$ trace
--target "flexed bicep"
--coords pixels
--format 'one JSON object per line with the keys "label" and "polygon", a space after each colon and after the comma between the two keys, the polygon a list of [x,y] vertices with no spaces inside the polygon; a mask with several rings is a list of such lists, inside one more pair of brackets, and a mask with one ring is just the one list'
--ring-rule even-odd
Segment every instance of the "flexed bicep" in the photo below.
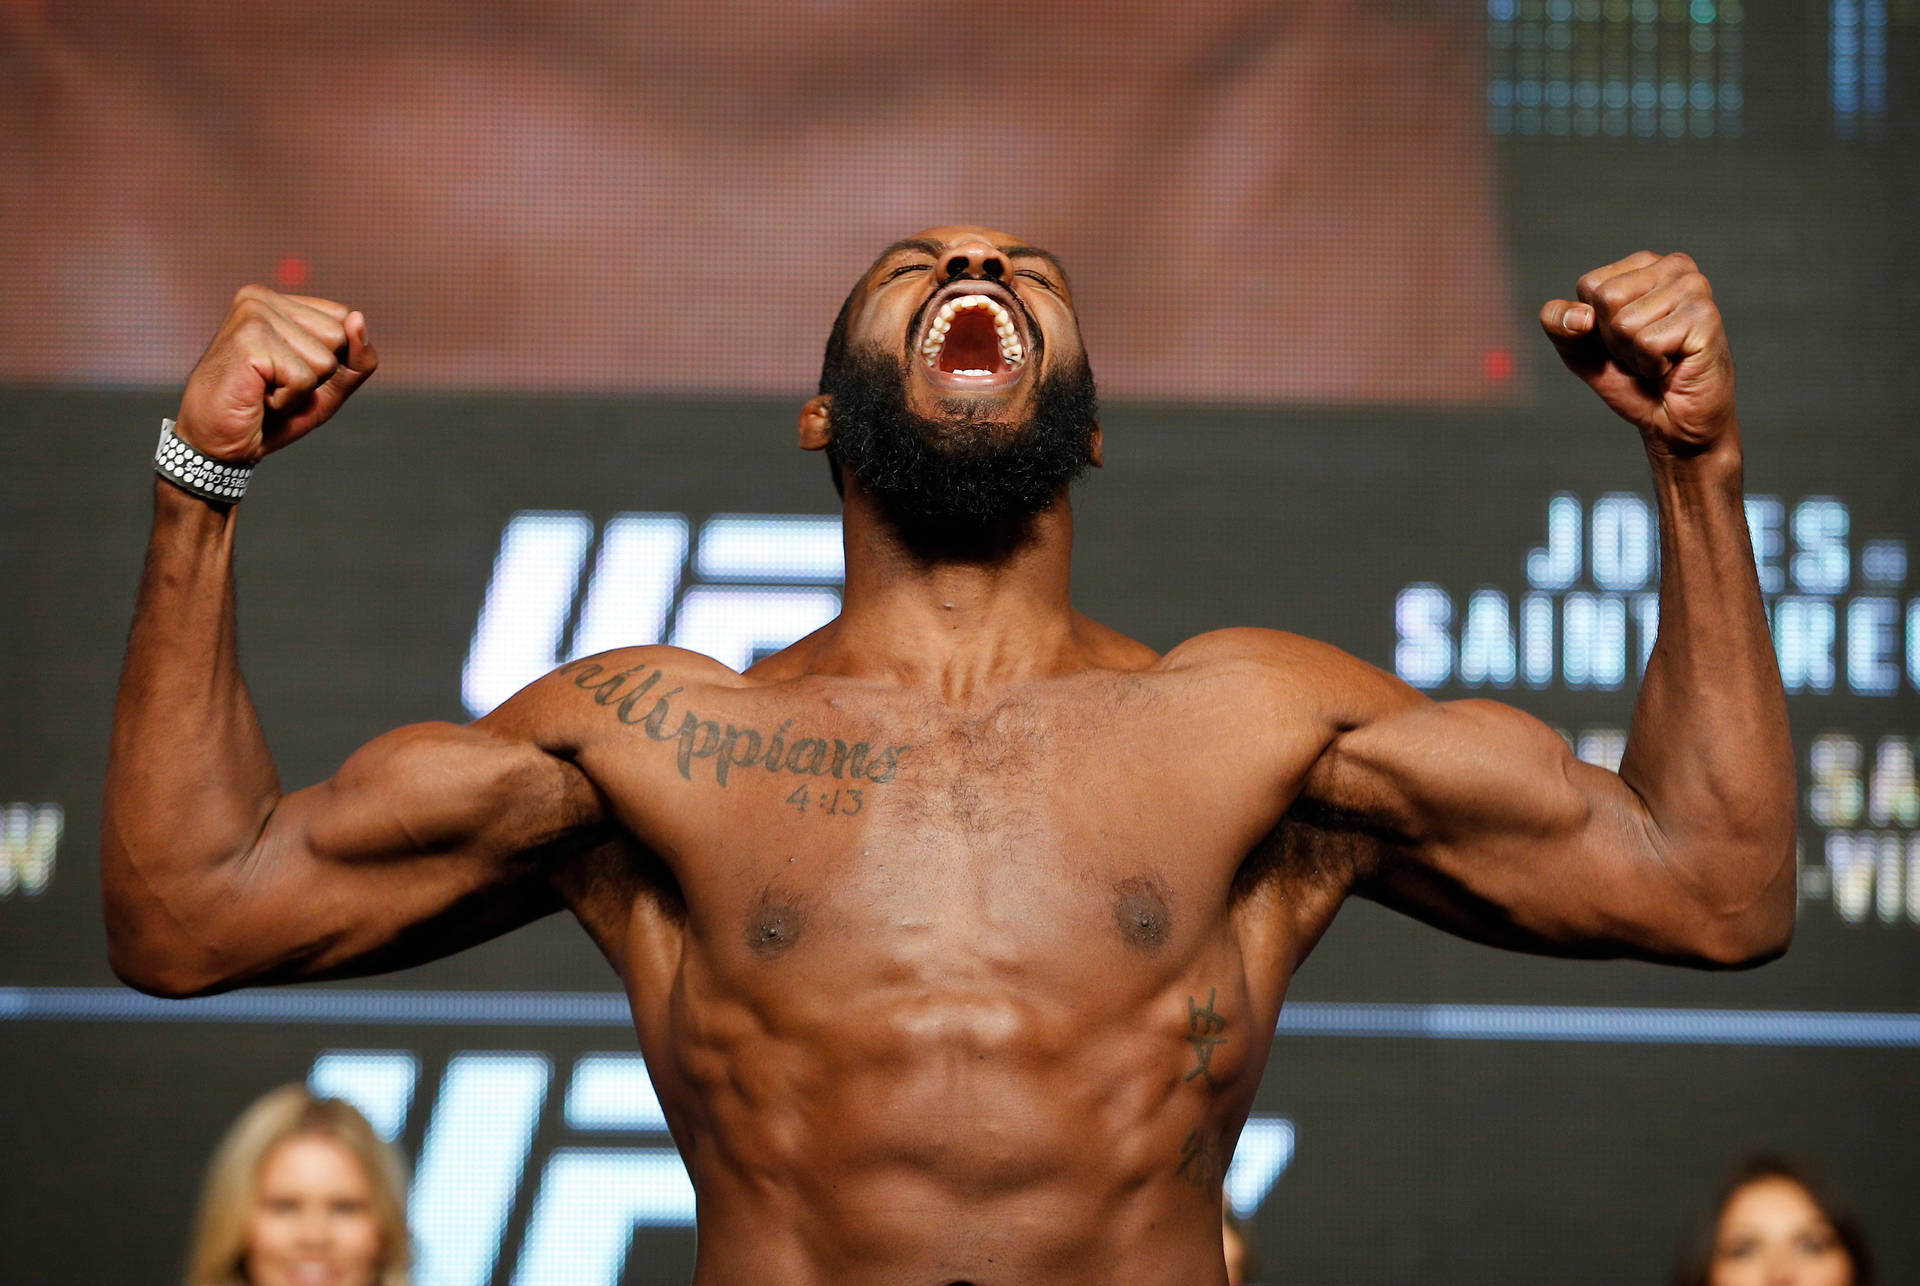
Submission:
{"label": "flexed bicep", "polygon": [[1717,906],[1670,857],[1667,838],[1635,789],[1615,772],[1579,760],[1557,732],[1517,709],[1490,701],[1433,702],[1415,696],[1337,736],[1310,775],[1296,809],[1321,823],[1371,834],[1371,861],[1355,873],[1354,891],[1461,936],[1510,949],[1582,957],[1624,956],[1711,967],[1754,962],[1736,923],[1740,909]]}
{"label": "flexed bicep", "polygon": [[1795,771],[1784,698],[1746,526],[1730,352],[1710,288],[1689,257],[1641,252],[1585,275],[1573,299],[1549,300],[1540,321],[1569,367],[1642,432],[1660,515],[1659,633],[1650,651],[1619,773],[1580,762],[1554,732],[1519,711],[1491,702],[1433,703],[1383,675],[1349,667],[1332,686],[1338,731],[1310,776],[1301,806],[1359,818],[1382,840],[1369,870],[1356,874],[1355,889],[1466,936],[1507,946],[1572,955],[1621,955],[1707,966],[1758,964],[1786,950],[1795,920]]}
{"label": "flexed bicep", "polygon": [[131,983],[164,994],[194,994],[246,985],[366,974],[405,967],[459,951],[560,908],[552,874],[572,855],[605,840],[597,794],[578,769],[529,741],[478,727],[423,723],[387,733],[356,752],[329,781],[283,796],[268,813],[254,842],[226,860],[177,866],[173,879],[107,892],[116,966]]}
{"label": "flexed bicep", "polygon": [[191,376],[156,467],[154,527],[117,696],[101,824],[101,874],[110,963],[127,983],[155,994],[180,995],[402,967],[452,952],[558,908],[551,869],[567,852],[601,842],[599,794],[547,735],[550,712],[538,694],[516,698],[473,727],[425,723],[382,736],[354,755],[329,782],[285,794],[240,668],[233,582],[236,506],[245,489],[235,476],[328,419],[378,366],[364,315],[332,300],[244,287]]}

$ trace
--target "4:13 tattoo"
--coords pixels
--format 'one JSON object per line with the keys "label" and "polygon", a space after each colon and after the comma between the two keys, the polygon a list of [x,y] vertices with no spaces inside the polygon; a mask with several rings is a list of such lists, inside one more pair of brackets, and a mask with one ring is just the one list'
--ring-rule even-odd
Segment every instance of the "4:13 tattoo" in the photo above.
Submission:
{"label": "4:13 tattoo", "polygon": [[803,785],[790,794],[785,801],[803,815],[809,811],[831,815],[851,816],[860,813],[864,805],[861,790],[857,788],[813,789]]}

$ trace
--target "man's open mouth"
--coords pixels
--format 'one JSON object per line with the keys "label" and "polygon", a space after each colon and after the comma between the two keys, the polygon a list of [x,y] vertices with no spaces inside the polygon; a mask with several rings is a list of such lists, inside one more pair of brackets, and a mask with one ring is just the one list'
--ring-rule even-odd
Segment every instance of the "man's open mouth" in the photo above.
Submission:
{"label": "man's open mouth", "polygon": [[976,291],[952,293],[934,309],[919,343],[919,352],[928,372],[943,377],[940,383],[958,386],[995,386],[1011,382],[1026,362],[1027,352],[1014,310],[990,295]]}

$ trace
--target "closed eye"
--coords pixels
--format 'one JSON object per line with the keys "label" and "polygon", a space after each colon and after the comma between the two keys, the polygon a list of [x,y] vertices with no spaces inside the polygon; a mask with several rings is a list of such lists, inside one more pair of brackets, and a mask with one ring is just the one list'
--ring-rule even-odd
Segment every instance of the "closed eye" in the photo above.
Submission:
{"label": "closed eye", "polygon": [[1016,269],[1015,275],[1033,280],[1050,291],[1057,292],[1057,287],[1052,280],[1039,271],[1028,269]]}
{"label": "closed eye", "polygon": [[889,281],[911,272],[930,270],[932,265],[927,263],[909,263],[895,268],[887,274],[884,280]]}

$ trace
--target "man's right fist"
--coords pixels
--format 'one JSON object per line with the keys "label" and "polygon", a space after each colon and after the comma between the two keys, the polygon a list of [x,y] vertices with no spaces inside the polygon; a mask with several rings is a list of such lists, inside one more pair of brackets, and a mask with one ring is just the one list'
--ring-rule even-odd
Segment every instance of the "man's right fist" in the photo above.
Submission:
{"label": "man's right fist", "polygon": [[257,284],[239,289],[221,327],[189,377],[177,419],[176,434],[204,454],[225,461],[250,465],[324,423],[377,367],[377,352],[369,343],[365,315],[330,300],[278,293]]}

